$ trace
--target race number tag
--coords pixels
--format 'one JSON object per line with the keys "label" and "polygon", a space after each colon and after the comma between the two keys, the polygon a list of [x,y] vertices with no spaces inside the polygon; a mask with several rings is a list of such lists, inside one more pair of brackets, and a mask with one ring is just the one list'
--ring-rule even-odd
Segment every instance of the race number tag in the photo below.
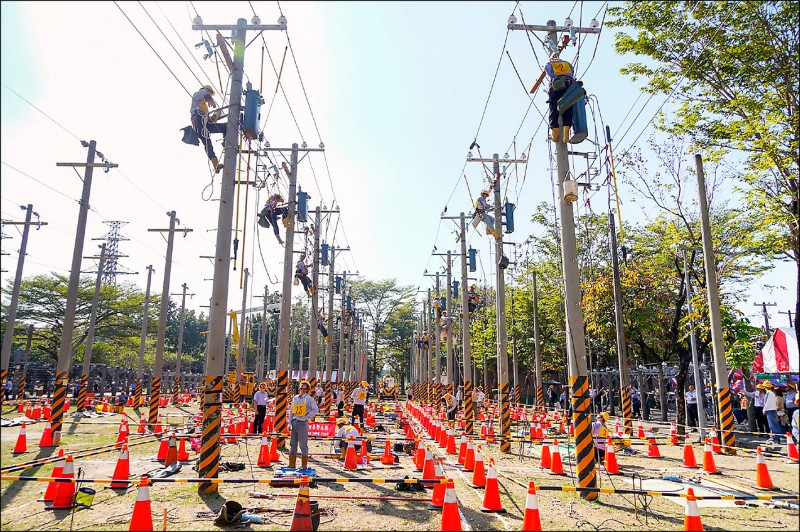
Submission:
{"label": "race number tag", "polygon": [[360,391],[359,393],[358,391],[357,398],[360,400],[365,400],[367,395],[366,392],[362,391]]}
{"label": "race number tag", "polygon": [[292,407],[292,415],[299,417],[303,417],[306,416],[306,404],[304,403],[300,403],[298,404],[293,404]]}
{"label": "race number tag", "polygon": [[568,62],[562,61],[558,61],[551,63],[551,65],[556,76],[567,75],[572,74],[572,70]]}

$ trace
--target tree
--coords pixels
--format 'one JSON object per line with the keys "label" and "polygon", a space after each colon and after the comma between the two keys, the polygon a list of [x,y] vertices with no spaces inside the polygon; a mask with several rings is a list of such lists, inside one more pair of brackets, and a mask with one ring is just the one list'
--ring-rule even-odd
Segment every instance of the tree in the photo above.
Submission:
{"label": "tree", "polygon": [[406,378],[409,374],[410,364],[410,354],[412,337],[415,326],[414,307],[412,301],[403,301],[389,314],[382,333],[384,345],[382,358],[386,361],[393,375],[399,379],[400,393],[405,393],[405,386]]}
{"label": "tree", "polygon": [[377,381],[384,364],[379,358],[378,345],[385,345],[384,327],[392,313],[401,305],[410,301],[416,289],[410,286],[401,286],[393,279],[379,281],[361,280],[352,282],[352,291],[354,301],[362,305],[357,305],[371,331],[372,353],[372,361],[368,373],[368,378],[377,388]]}
{"label": "tree", "polygon": [[[66,276],[53,273],[24,279],[21,284],[17,315],[17,321],[31,323],[35,326],[32,345],[32,361],[40,356],[47,360],[57,361],[59,353],[64,321],[69,280]],[[115,285],[101,285],[95,327],[95,343],[93,347],[93,361],[110,363],[109,354],[121,346],[124,351],[121,355],[129,355],[136,352],[141,326],[141,313],[144,302],[144,293],[132,284],[122,283]],[[80,281],[71,349],[71,357],[75,363],[83,360],[83,347],[86,340],[95,284],[95,279],[85,275]],[[158,303],[151,302],[151,318],[147,324],[153,333],[156,329]],[[5,287],[4,293],[11,293],[12,282]]]}
{"label": "tree", "polygon": [[800,49],[800,30],[797,23],[800,6],[796,1],[774,1],[756,2],[674,2],[628,1],[623,6],[609,7],[610,27],[632,27],[637,34],[617,33],[615,47],[619,53],[629,53],[654,60],[656,64],[631,63],[622,70],[634,79],[641,77],[648,81],[642,89],[647,93],[668,95],[680,102],[675,117],[658,123],[660,129],[675,135],[687,135],[699,148],[742,153],[745,159],[741,174],[745,184],[746,201],[753,218],[780,229],[769,242],[783,257],[795,261],[798,270],[794,328],[800,328],[800,205],[798,197],[800,114],[798,107],[800,77],[797,73]]}

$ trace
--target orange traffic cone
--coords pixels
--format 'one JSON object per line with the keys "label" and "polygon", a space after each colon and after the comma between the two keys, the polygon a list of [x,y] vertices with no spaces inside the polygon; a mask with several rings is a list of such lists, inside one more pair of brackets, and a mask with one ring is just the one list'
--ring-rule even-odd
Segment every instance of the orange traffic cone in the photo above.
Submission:
{"label": "orange traffic cone", "polygon": [[539,532],[542,530],[541,525],[541,521],[539,513],[538,499],[536,493],[535,483],[532,480],[529,484],[526,501],[524,516],[521,530],[524,532]]}
{"label": "orange traffic cone", "polygon": [[551,474],[560,475],[564,474],[563,464],[562,464],[558,440],[554,440],[553,448],[551,455],[551,466],[549,470]]}
{"label": "orange traffic cone", "polygon": [[444,499],[442,514],[441,531],[451,531],[460,532],[462,529],[459,513],[459,511],[453,480],[448,478]]}
{"label": "orange traffic cone", "polygon": [[[55,464],[51,477],[56,478],[60,478],[62,474],[65,463],[63,449],[59,449],[57,462]],[[57,487],[59,483],[52,481],[48,483],[48,485],[44,494],[40,501],[47,502],[52,502],[54,499]]]}
{"label": "orange traffic cone", "polygon": [[14,454],[18,454],[27,452],[26,428],[26,424],[23,422],[14,448],[12,452]]}
{"label": "orange traffic cone", "polygon": [[698,466],[690,439],[689,435],[686,435],[685,440],[684,452],[683,459],[683,466],[689,468],[698,468]]}
{"label": "orange traffic cone", "polygon": [[505,513],[506,511],[502,506],[499,491],[499,485],[493,459],[490,459],[484,495],[483,504],[480,509],[482,512]]}
{"label": "orange traffic cone", "polygon": [[711,436],[712,452],[715,454],[720,454],[721,452],[719,441],[717,436],[717,432],[713,426],[711,429]]}
{"label": "orange traffic cone", "polygon": [[281,458],[281,455],[277,448],[277,444],[278,438],[272,438],[270,446],[270,460],[273,462],[279,462]]}
{"label": "orange traffic cone", "polygon": [[48,420],[43,431],[42,436],[38,445],[40,448],[53,446],[52,430],[50,421]]}
{"label": "orange traffic cone", "polygon": [[648,452],[647,456],[653,458],[661,458],[658,446],[655,438],[651,432],[651,436],[649,440]]}
{"label": "orange traffic cone", "polygon": [[169,438],[165,436],[161,438],[159,448],[157,454],[156,461],[165,461],[168,453]]}
{"label": "orange traffic cone", "polygon": [[787,457],[790,462],[797,462],[800,458],[798,454],[798,450],[796,445],[793,440],[791,433],[786,433],[787,445]]}
{"label": "orange traffic cone", "polygon": [[441,458],[436,463],[435,480],[440,481],[433,486],[432,498],[430,503],[427,508],[430,510],[441,510],[443,507],[446,488],[446,483],[440,482],[445,479],[444,471],[442,465]]}
{"label": "orange traffic cone", "polygon": [[[69,509],[75,506],[73,500],[75,493],[75,482],[58,482],[52,503],[44,508],[47,509]],[[67,455],[62,473],[60,478],[75,479],[73,461],[72,455]]]}
{"label": "orange traffic cone", "polygon": [[459,464],[463,465],[465,462],[467,446],[467,439],[465,434],[462,434],[459,446],[458,458],[457,460]]}
{"label": "orange traffic cone", "polygon": [[257,467],[271,467],[270,448],[270,438],[265,431],[262,435],[261,444],[258,457]]}
{"label": "orange traffic cone", "polygon": [[422,445],[418,445],[416,451],[414,459],[415,471],[421,471],[424,469],[425,457],[425,447]]}
{"label": "orange traffic cone", "polygon": [[712,445],[707,438],[704,444],[704,449],[703,464],[702,466],[704,471],[710,474],[720,474],[716,467],[713,455]]}
{"label": "orange traffic cone", "polygon": [[473,472],[475,465],[475,455],[473,442],[471,436],[467,441],[467,445],[464,462],[464,472]]}
{"label": "orange traffic cone", "polygon": [[177,462],[177,444],[176,437],[174,433],[170,432],[168,436],[168,447],[167,454],[165,458],[165,467],[168,467]]}
{"label": "orange traffic cone", "polygon": [[683,530],[689,532],[702,531],[703,529],[696,500],[693,488],[689,487],[687,491],[687,497],[684,521],[684,526]]}
{"label": "orange traffic cone", "polygon": [[140,420],[137,431],[138,434],[144,434],[146,433],[145,420],[143,414],[141,417],[140,415]]}
{"label": "orange traffic cone", "polygon": [[549,469],[551,464],[551,457],[549,443],[545,441],[542,444],[541,452],[540,467],[545,469]]}
{"label": "orange traffic cone", "polygon": [[646,438],[641,418],[637,420],[637,437],[641,440],[645,440]]}
{"label": "orange traffic cone", "polygon": [[480,444],[475,452],[475,466],[473,474],[472,481],[469,485],[474,488],[484,488],[486,485],[486,480],[482,448]]}
{"label": "orange traffic cone", "polygon": [[348,440],[345,458],[344,469],[353,471],[357,470],[357,461],[355,449],[352,436]]}
{"label": "orange traffic cone", "polygon": [[163,431],[161,420],[161,416],[159,415],[158,415],[154,430],[155,435],[156,434],[161,434]]}
{"label": "orange traffic cone", "polygon": [[123,418],[120,425],[118,433],[118,437],[115,444],[115,448],[121,448],[123,444],[128,444],[128,433],[129,433],[127,420]]}
{"label": "orange traffic cone", "polygon": [[179,438],[179,443],[177,455],[177,461],[182,462],[189,460],[189,455],[186,449],[186,438]]}
{"label": "orange traffic cone", "polygon": [[365,465],[371,463],[371,461],[367,446],[367,442],[365,438],[361,443],[360,463]]}
{"label": "orange traffic cone", "polygon": [[425,456],[425,461],[423,469],[423,473],[422,478],[425,480],[435,479],[435,464],[433,458],[432,451],[426,447]]}
{"label": "orange traffic cone", "polygon": [[290,531],[313,531],[312,521],[310,499],[310,493],[308,485],[308,477],[303,476],[298,493],[294,512],[291,524]]}
{"label": "orange traffic cone", "polygon": [[772,481],[766,464],[764,458],[762,449],[759,445],[757,449],[756,481],[756,487],[763,489],[773,489],[774,485]]}
{"label": "orange traffic cone", "polygon": [[384,452],[381,458],[381,463],[384,465],[393,465],[395,460],[393,454],[392,456],[390,445],[390,441],[386,439]]}
{"label": "orange traffic cone", "polygon": [[677,431],[675,426],[675,422],[671,422],[670,437],[669,444],[672,445],[676,445],[678,444],[678,440]]}
{"label": "orange traffic cone", "polygon": [[452,455],[457,453],[454,433],[452,429],[447,430],[447,443],[445,452]]}
{"label": "orange traffic cone", "polygon": [[130,483],[128,481],[130,472],[129,453],[127,445],[123,444],[118,461],[112,476],[112,482],[109,487],[113,489],[127,489]]}
{"label": "orange traffic cone", "polygon": [[151,508],[151,503],[149,495],[148,477],[144,475],[141,479],[135,504],[133,509],[131,521],[129,527],[129,531],[153,531],[153,524]]}
{"label": "orange traffic cone", "polygon": [[606,444],[605,463],[606,473],[610,475],[619,475],[620,473],[613,443],[610,437],[608,437]]}

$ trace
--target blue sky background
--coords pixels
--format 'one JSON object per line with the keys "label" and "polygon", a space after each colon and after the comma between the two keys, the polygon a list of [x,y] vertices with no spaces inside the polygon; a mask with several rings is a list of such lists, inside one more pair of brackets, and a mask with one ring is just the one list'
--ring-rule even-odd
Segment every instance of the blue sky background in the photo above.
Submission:
{"label": "blue sky background", "polygon": [[[457,249],[451,222],[439,224],[439,216],[446,205],[450,215],[471,211],[472,199],[463,180],[466,173],[473,197],[483,186],[480,165],[464,162],[475,133],[484,156],[524,150],[534,140],[524,185],[512,177],[507,196],[517,205],[515,242],[522,242],[534,229],[527,220],[539,201],[552,201],[545,126],[540,124],[546,96],[535,94],[536,106],[519,127],[530,100],[504,52],[482,123],[481,118],[504,44],[508,15],[521,9],[528,24],[545,24],[550,17],[560,24],[571,11],[576,24],[603,17],[604,2],[424,2],[282,2],[299,71],[320,133],[316,131],[291,54],[287,54],[281,82],[290,103],[278,92],[264,132],[273,147],[305,141],[312,147],[325,142],[328,166],[321,154],[312,154],[299,167],[299,184],[312,195],[311,205],[333,205],[334,193],[342,215],[323,223],[323,240],[351,246],[352,254],[340,254],[336,269],[357,270],[370,279],[393,278],[426,289],[432,282],[421,275],[444,264],[431,250]],[[20,204],[32,203],[49,226],[31,234],[24,275],[55,271],[69,273],[81,182],[71,169],[54,167],[57,161],[85,161],[86,153],[77,139],[16,96],[11,88],[82,140],[96,139],[100,151],[121,168],[95,174],[84,255],[95,253],[93,238],[107,233],[103,220],[128,220],[123,233],[132,240],[121,243],[122,265],[142,273],[149,263],[157,269],[152,285],[160,290],[166,243],[146,228],[166,227],[168,210],[175,210],[183,225],[195,229],[188,237],[176,239],[172,280],[173,292],[185,281],[196,295],[188,304],[192,309],[208,302],[213,266],[199,255],[213,255],[218,204],[201,199],[202,191],[211,179],[202,149],[181,143],[179,129],[188,124],[189,96],[112,2],[2,2],[2,38],[2,218],[21,220]],[[605,122],[611,126],[618,155],[642,132],[640,146],[654,130],[648,122],[665,97],[654,97],[640,114],[639,87],[618,71],[628,62],[613,53],[613,31],[602,32],[591,67],[587,70],[598,37],[587,37],[576,62],[577,47],[569,47],[562,56],[574,62],[589,93],[597,96]],[[191,30],[192,7],[186,2],[142,3],[201,81],[218,83],[216,64],[203,60],[200,34]],[[785,326],[788,319],[775,311],[794,308],[794,274],[787,262],[753,286],[742,310],[760,324],[762,318],[752,302],[775,301],[771,323]],[[190,93],[200,85],[137,2],[119,4]],[[527,88],[539,75],[539,66],[524,32],[510,32],[505,46]],[[231,24],[254,15],[247,2],[193,2],[205,23]],[[251,232],[242,259],[254,274],[251,286],[280,289],[268,279]],[[266,231],[261,238],[264,261],[274,281],[282,266],[283,251]],[[621,187],[624,219],[634,222],[644,220],[648,204]],[[245,74],[255,87],[260,83],[261,38],[247,48]],[[6,228],[13,240],[4,240],[3,281],[13,274],[20,239],[15,229]],[[491,275],[490,240],[470,231],[470,244],[479,249],[485,275]],[[286,42],[284,33],[264,33],[274,64],[279,67]],[[265,58],[263,118],[273,99],[277,77]],[[275,23],[280,13],[276,2],[252,2],[263,23]],[[593,196],[590,205],[597,213],[606,210],[606,189]],[[248,227],[265,198],[249,195]],[[242,305],[237,275],[231,285],[230,307]],[[546,57],[536,38],[531,36],[540,64]],[[126,277],[144,287],[146,275]],[[785,285],[770,293],[761,284]],[[578,209],[587,209],[582,197]]]}

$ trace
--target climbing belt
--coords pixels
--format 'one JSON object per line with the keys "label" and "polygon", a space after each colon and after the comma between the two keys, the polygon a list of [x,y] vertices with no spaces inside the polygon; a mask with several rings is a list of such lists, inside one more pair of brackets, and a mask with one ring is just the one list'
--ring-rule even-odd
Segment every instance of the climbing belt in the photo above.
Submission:
{"label": "climbing belt", "polygon": [[[204,478],[216,478],[218,474],[220,453],[220,418],[221,408],[220,395],[222,391],[222,376],[204,376],[205,383],[203,401],[203,421],[200,457],[198,467],[198,475]],[[199,494],[211,494],[217,491],[217,484],[211,482],[199,483],[198,490]]]}
{"label": "climbing belt", "polygon": [[[573,420],[575,435],[575,457],[579,488],[597,488],[595,457],[589,412],[590,404],[588,389],[588,376],[571,376],[569,380],[572,391]],[[598,494],[594,492],[582,492],[581,496],[588,500],[595,500]]]}

